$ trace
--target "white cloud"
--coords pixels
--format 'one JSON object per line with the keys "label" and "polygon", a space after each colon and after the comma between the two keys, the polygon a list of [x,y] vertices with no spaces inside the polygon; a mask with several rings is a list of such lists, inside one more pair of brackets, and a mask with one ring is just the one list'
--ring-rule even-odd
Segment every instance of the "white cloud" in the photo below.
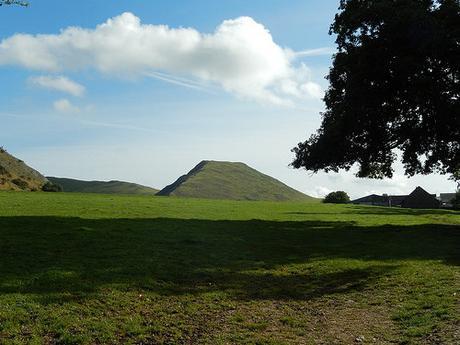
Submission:
{"label": "white cloud", "polygon": [[335,49],[331,47],[324,47],[322,48],[313,49],[302,51],[297,52],[293,52],[294,56],[299,58],[301,57],[320,56],[331,56],[336,53]]}
{"label": "white cloud", "polygon": [[62,99],[55,101],[53,104],[54,109],[59,112],[68,113],[75,113],[80,111],[80,109],[76,106],[72,104],[69,100],[65,99]]}
{"label": "white cloud", "polygon": [[319,198],[323,198],[327,195],[333,191],[333,190],[323,186],[316,186],[314,190],[307,193],[308,195],[313,196]]}
{"label": "white cloud", "polygon": [[71,80],[64,76],[38,76],[29,78],[29,82],[34,85],[45,88],[59,91],[67,93],[74,96],[83,96],[85,92],[85,87]]}
{"label": "white cloud", "polygon": [[167,26],[142,24],[139,18],[131,13],[123,13],[92,29],[69,27],[57,34],[43,35],[16,34],[0,42],[0,64],[19,65],[29,69],[52,72],[92,68],[107,74],[128,77],[138,77],[157,72],[163,72],[180,77],[184,76],[198,80],[217,84],[227,91],[241,97],[259,101],[285,105],[294,103],[304,99],[321,97],[323,93],[320,86],[312,81],[308,69],[303,65],[299,65],[294,62],[299,57],[292,51],[281,47],[275,43],[269,31],[261,24],[248,17],[242,17],[222,22],[212,34],[201,33],[192,28],[171,28]]}

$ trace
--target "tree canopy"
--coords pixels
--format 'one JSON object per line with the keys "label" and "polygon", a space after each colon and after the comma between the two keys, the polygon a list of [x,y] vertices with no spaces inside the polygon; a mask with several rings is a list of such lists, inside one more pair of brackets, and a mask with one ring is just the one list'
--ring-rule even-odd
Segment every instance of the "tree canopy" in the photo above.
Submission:
{"label": "tree canopy", "polygon": [[30,4],[26,1],[12,0],[0,0],[0,6],[7,5],[14,5],[27,6]]}
{"label": "tree canopy", "polygon": [[393,164],[397,158],[397,152],[401,152],[405,173],[410,176],[435,172],[451,175],[454,180],[460,180],[460,0],[341,0],[339,10],[329,34],[335,34],[338,49],[328,76],[330,85],[324,98],[326,109],[322,116],[322,124],[316,133],[293,149],[296,156],[292,164],[296,168],[304,168],[312,172],[349,170],[356,162],[359,168],[357,176],[374,178],[393,177]]}
{"label": "tree canopy", "polygon": [[325,203],[344,204],[345,204],[351,201],[347,193],[343,191],[334,191],[336,192],[332,192],[325,196],[324,200],[322,201]]}

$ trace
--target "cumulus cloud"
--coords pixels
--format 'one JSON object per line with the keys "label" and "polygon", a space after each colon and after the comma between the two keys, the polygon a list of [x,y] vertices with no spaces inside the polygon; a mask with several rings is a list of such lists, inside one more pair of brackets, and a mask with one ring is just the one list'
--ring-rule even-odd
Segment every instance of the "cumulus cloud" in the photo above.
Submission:
{"label": "cumulus cloud", "polygon": [[314,190],[308,191],[310,192],[306,194],[319,198],[323,198],[327,195],[333,191],[333,190],[330,189],[324,186],[316,186]]}
{"label": "cumulus cloud", "polygon": [[59,112],[66,113],[74,113],[79,112],[80,109],[76,106],[72,104],[69,100],[65,99],[58,99],[60,100],[56,100],[53,104],[54,109]]}
{"label": "cumulus cloud", "polygon": [[34,85],[44,88],[55,90],[67,93],[74,96],[82,96],[85,92],[85,87],[71,80],[64,76],[38,76],[29,78],[29,82]]}
{"label": "cumulus cloud", "polygon": [[[346,191],[354,197],[359,197],[370,194],[407,194],[414,188],[412,183],[409,182],[409,178],[399,173],[394,174],[393,178],[389,179],[388,178],[382,179],[357,178],[355,175],[355,170],[349,172],[331,173],[327,174],[327,179],[333,187],[339,189],[343,186],[348,186],[349,190]],[[360,189],[360,194],[356,193]]]}
{"label": "cumulus cloud", "polygon": [[162,25],[142,24],[139,18],[131,13],[123,13],[92,29],[73,27],[66,28],[58,34],[39,35],[17,34],[0,41],[0,64],[19,65],[29,69],[56,73],[68,70],[94,69],[105,74],[129,77],[139,77],[156,72],[161,72],[219,85],[225,90],[238,96],[264,102],[279,104],[291,104],[301,99],[322,97],[323,92],[320,86],[312,81],[310,72],[306,66],[295,61],[299,58],[293,51],[281,47],[275,43],[269,31],[261,24],[248,17],[242,17],[222,22],[212,34],[201,33],[193,28],[172,28]]}

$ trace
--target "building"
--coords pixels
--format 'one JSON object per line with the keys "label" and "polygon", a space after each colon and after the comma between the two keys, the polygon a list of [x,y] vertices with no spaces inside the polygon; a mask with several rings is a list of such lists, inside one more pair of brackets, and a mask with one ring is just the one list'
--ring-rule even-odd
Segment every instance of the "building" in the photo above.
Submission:
{"label": "building", "polygon": [[360,205],[385,206],[389,206],[388,200],[387,199],[384,195],[380,196],[380,195],[373,194],[368,196],[367,196],[354,200],[353,200],[349,203]]}
{"label": "building", "polygon": [[439,198],[441,205],[442,208],[453,208],[452,201],[456,196],[456,193],[441,193]]}
{"label": "building", "polygon": [[430,194],[420,187],[417,187],[411,194],[407,195],[378,195],[374,194],[357,199],[350,202],[350,203],[358,205],[366,205],[381,206],[392,207],[436,209],[440,207],[441,204],[439,200],[437,199],[435,194]]}
{"label": "building", "polygon": [[385,195],[387,194],[381,195],[372,194],[372,195],[367,196],[351,201],[352,204],[364,205],[381,206],[386,206],[390,207],[401,206],[402,201],[408,196],[402,195]]}
{"label": "building", "polygon": [[421,187],[417,187],[414,191],[405,198],[401,204],[401,207],[405,208],[428,209],[436,209],[440,208],[440,201],[437,199],[435,194],[430,194]]}

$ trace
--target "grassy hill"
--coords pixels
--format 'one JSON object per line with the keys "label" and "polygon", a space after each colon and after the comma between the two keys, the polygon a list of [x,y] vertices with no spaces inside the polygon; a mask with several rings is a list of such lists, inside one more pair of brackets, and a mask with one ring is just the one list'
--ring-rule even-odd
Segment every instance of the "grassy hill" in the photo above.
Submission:
{"label": "grassy hill", "polygon": [[21,160],[11,155],[7,151],[0,147],[0,190],[9,190],[24,191],[41,190],[42,186],[47,182],[47,179],[37,171],[28,166]]}
{"label": "grassy hill", "polygon": [[0,193],[0,344],[336,344],[393,344],[422,345],[459,343],[460,219],[458,212],[438,210],[418,210],[297,202],[257,202],[130,196],[66,193]]}
{"label": "grassy hill", "polygon": [[155,195],[158,191],[157,189],[133,183],[118,181],[84,181],[75,179],[52,177],[47,177],[48,180],[63,187],[64,192],[92,193],[111,194],[130,194],[151,195]]}
{"label": "grassy hill", "polygon": [[157,195],[164,196],[173,196],[216,199],[245,200],[288,201],[317,200],[289,187],[281,182],[250,167],[243,163],[211,161],[202,161],[187,174],[180,177],[177,181],[161,190]]}

